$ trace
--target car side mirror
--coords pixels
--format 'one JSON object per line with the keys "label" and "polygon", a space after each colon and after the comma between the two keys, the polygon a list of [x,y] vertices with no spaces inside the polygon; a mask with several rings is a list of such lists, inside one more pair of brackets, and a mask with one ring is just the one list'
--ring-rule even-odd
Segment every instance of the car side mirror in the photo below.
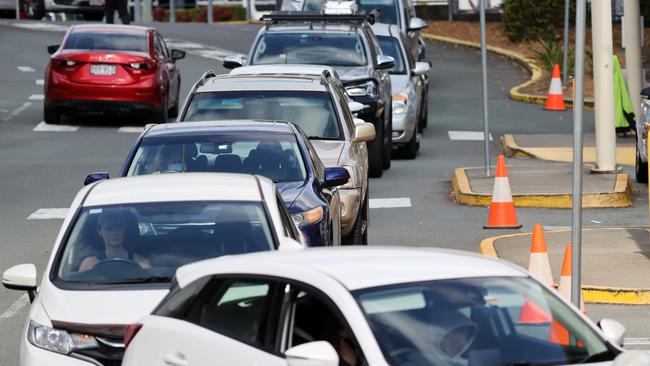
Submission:
{"label": "car side mirror", "polygon": [[414,17],[410,19],[408,29],[410,31],[418,31],[422,29],[427,27],[427,23],[423,19],[416,17]]}
{"label": "car side mirror", "polygon": [[348,172],[345,168],[339,167],[329,167],[325,169],[325,178],[322,184],[324,188],[329,188],[338,186],[346,184],[349,180],[350,176]]}
{"label": "car side mirror", "polygon": [[642,97],[648,99],[650,99],[650,87],[645,87],[647,88],[642,89],[641,94]]}
{"label": "car side mirror", "polygon": [[28,293],[30,302],[33,302],[36,293],[37,283],[36,285],[37,273],[35,265],[30,263],[31,264],[22,264],[11,267],[4,272],[2,278],[2,283],[5,288],[15,290],[27,291]]}
{"label": "car side mirror", "polygon": [[380,69],[388,69],[392,68],[395,64],[395,61],[393,57],[385,55],[381,55],[377,56],[377,68]]}
{"label": "car side mirror", "polygon": [[331,344],[326,341],[313,341],[293,347],[284,352],[288,366],[339,366],[339,359],[338,354]]}
{"label": "car side mirror", "polygon": [[171,49],[171,57],[173,61],[179,60],[185,58],[186,54],[186,52],[182,50],[176,49]]}
{"label": "car side mirror", "polygon": [[57,52],[60,47],[60,45],[49,45],[51,46],[47,46],[47,50],[50,55],[51,55]]}
{"label": "car side mirror", "polygon": [[414,69],[412,71],[412,75],[418,76],[426,74],[430,69],[430,66],[428,62],[416,62],[415,65]]}
{"label": "car side mirror", "polygon": [[616,320],[604,318],[598,322],[598,326],[600,327],[605,338],[610,342],[619,346],[623,346],[624,337],[626,330],[624,326]]}
{"label": "car side mirror", "polygon": [[375,126],[371,123],[365,122],[355,123],[355,130],[354,141],[357,142],[370,141],[375,139],[376,133]]}
{"label": "car side mirror", "polygon": [[350,112],[354,114],[359,113],[368,108],[368,106],[358,102],[352,101],[347,103],[350,110]]}
{"label": "car side mirror", "polygon": [[247,60],[245,56],[240,54],[236,54],[238,55],[230,55],[225,57],[223,61],[223,67],[227,68],[228,69],[233,69],[244,66],[245,65]]}
{"label": "car side mirror", "polygon": [[84,186],[88,185],[95,182],[102,180],[110,179],[110,176],[108,172],[95,172],[87,175],[84,180]]}

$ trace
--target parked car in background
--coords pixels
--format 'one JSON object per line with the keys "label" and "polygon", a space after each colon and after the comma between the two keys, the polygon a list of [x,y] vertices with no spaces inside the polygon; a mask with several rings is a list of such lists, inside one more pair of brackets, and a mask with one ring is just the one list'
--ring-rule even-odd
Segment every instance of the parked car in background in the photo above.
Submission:
{"label": "parked car in background", "polygon": [[340,222],[340,197],[335,187],[345,185],[350,177],[346,169],[337,167],[325,168],[312,145],[300,128],[291,123],[279,121],[231,120],[164,124],[151,126],[142,133],[133,146],[121,171],[120,176],[134,176],[163,173],[196,172],[223,172],[253,174],[267,177],[274,182],[294,222],[302,232],[303,242],[310,246],[320,246],[339,245],[341,237]]}
{"label": "parked car in background", "polygon": [[636,130],[637,141],[635,171],[637,183],[648,183],[648,150],[646,144],[646,129],[645,124],[650,122],[650,87],[648,87],[643,89],[641,93],[642,99],[642,115],[637,119]]}
{"label": "parked car in background", "polygon": [[380,177],[385,169],[390,168],[392,143],[391,84],[387,69],[393,66],[394,60],[388,56],[384,56],[370,27],[373,17],[366,15],[354,15],[351,8],[344,9],[342,14],[337,10],[327,13],[289,13],[277,12],[263,18],[268,22],[265,27],[261,28],[250,50],[248,58],[242,55],[225,57],[223,65],[227,68],[234,68],[246,65],[297,64],[324,65],[334,67],[343,83],[349,98],[366,106],[363,110],[356,113],[359,117],[375,126],[376,138],[368,143],[369,173],[370,177]]}
{"label": "parked car in background", "polygon": [[28,291],[32,303],[21,339],[20,366],[61,365],[119,365],[124,351],[123,338],[124,327],[152,311],[155,306],[168,292],[171,281],[178,267],[195,261],[219,256],[270,250],[295,250],[304,247],[292,238],[292,226],[272,182],[266,178],[239,174],[165,174],[99,181],[80,190],[69,209],[38,288],[36,268],[33,264],[16,265],[4,272],[2,282],[6,288]]}
{"label": "parked car in background", "polygon": [[163,365],[168,361],[190,361],[198,365],[209,364],[217,354],[222,364],[283,366],[290,365],[405,365],[439,366],[552,365],[586,364],[605,366],[620,353],[624,327],[613,320],[603,319],[600,323],[602,330],[554,291],[531,277],[527,272],[509,263],[459,251],[410,248],[349,247],[345,248],[322,248],[291,253],[258,253],[199,262],[178,269],[174,288],[150,315],[129,326],[125,340],[127,347],[123,366]]}
{"label": "parked car in background", "polygon": [[49,12],[61,12],[66,13],[81,14],[86,21],[95,21],[102,20],[104,13],[104,0],[25,0],[26,13],[29,19],[40,20]]}
{"label": "parked car in background", "polygon": [[416,62],[414,58],[406,52],[404,36],[395,25],[377,23],[372,26],[382,51],[395,59],[395,65],[388,71],[390,75],[392,92],[393,147],[403,158],[414,159],[420,146],[421,130],[425,127],[428,114],[428,89],[426,74],[429,70],[429,64],[425,62]]}
{"label": "parked car in background", "polygon": [[[334,69],[330,67],[314,65],[262,65],[236,68],[228,75],[214,75],[208,72],[193,87],[179,117],[179,121],[189,121],[260,118],[292,121],[305,132],[325,167],[342,167],[348,170],[351,179],[346,184],[337,188],[341,201],[341,227],[343,244],[367,244],[368,229],[368,157],[366,142],[374,138],[374,125],[354,118],[349,108],[345,90]],[[357,103],[351,103],[358,108],[363,108]]]}
{"label": "parked car in background", "polygon": [[45,80],[44,121],[49,124],[59,124],[62,115],[89,113],[145,113],[150,122],[167,122],[168,115],[176,117],[178,111],[181,76],[176,61],[185,57],[185,52],[177,49],[169,50],[160,34],[153,28],[137,26],[93,24],[89,25],[72,25],[65,35],[61,45],[48,46],[48,50],[52,55],[45,72]]}

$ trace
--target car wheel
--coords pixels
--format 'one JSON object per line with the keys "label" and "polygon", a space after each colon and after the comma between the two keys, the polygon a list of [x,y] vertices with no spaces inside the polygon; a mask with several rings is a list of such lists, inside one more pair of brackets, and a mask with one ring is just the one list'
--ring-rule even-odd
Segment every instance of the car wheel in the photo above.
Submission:
{"label": "car wheel", "polygon": [[421,112],[420,114],[418,123],[420,132],[421,132],[427,127],[428,123],[428,110],[427,95],[426,92],[422,101],[421,100],[422,105]]}
{"label": "car wheel", "polygon": [[382,176],[383,172],[383,160],[384,152],[383,147],[384,143],[383,132],[383,121],[377,119],[374,124],[376,128],[376,135],[374,139],[367,142],[368,153],[369,167],[369,176],[373,178],[378,178]]}
{"label": "car wheel", "polygon": [[362,206],[359,211],[359,214],[352,230],[342,241],[342,245],[367,245],[368,241],[368,202],[367,191],[366,194],[366,198],[365,198]]}
{"label": "car wheel", "polygon": [[162,107],[159,111],[155,112],[154,111],[153,119],[152,123],[167,123],[168,121],[168,113],[169,111],[168,104],[166,97],[163,103]]}
{"label": "car wheel", "polygon": [[392,112],[389,108],[388,118],[389,118],[388,126],[384,133],[384,137],[387,141],[384,142],[383,151],[384,156],[383,157],[383,163],[382,167],[386,170],[390,169],[391,165],[392,141]]}
{"label": "car wheel", "polygon": [[169,109],[168,116],[174,118],[175,118],[178,116],[179,110],[179,92],[177,92],[174,105]]}
{"label": "car wheel", "polygon": [[46,124],[48,124],[55,125],[60,123],[61,115],[59,111],[55,108],[51,108],[45,107],[44,110],[44,120]]}
{"label": "car wheel", "polygon": [[27,15],[29,19],[40,20],[45,16],[45,11],[44,0],[27,0]]}
{"label": "car wheel", "polygon": [[636,180],[636,181],[640,183],[647,183],[648,181],[648,163],[641,160],[641,157],[637,147],[635,166]]}
{"label": "car wheel", "polygon": [[419,143],[417,139],[417,131],[414,131],[413,136],[405,146],[401,146],[398,151],[400,157],[407,159],[414,159],[416,156],[419,149]]}

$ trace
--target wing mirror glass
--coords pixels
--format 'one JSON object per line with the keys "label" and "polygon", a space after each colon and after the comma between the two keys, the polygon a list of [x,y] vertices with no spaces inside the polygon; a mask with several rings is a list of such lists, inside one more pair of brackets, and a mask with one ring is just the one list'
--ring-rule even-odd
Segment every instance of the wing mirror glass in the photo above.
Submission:
{"label": "wing mirror glass", "polygon": [[179,60],[185,58],[186,54],[186,52],[182,50],[176,49],[172,49],[171,52],[171,57],[174,61]]}
{"label": "wing mirror glass", "polygon": [[350,178],[348,171],[344,168],[340,167],[329,167],[325,169],[325,179],[322,185],[326,188],[329,188],[343,185],[347,183]]}
{"label": "wing mirror glass", "polygon": [[47,46],[47,50],[50,55],[51,55],[57,52],[60,46],[61,45],[49,45],[51,46]]}
{"label": "wing mirror glass", "polygon": [[337,352],[329,342],[323,341],[313,341],[296,346],[289,349],[285,352],[286,361],[288,366],[339,366],[339,358]]}
{"label": "wing mirror glass", "polygon": [[226,56],[223,61],[223,67],[227,68],[228,69],[233,69],[244,66],[246,63],[246,58],[244,55],[238,54],[234,55]]}
{"label": "wing mirror glass", "polygon": [[395,61],[393,57],[385,55],[381,55],[377,56],[377,68],[380,69],[388,69],[392,68],[395,64]]}
{"label": "wing mirror glass", "polygon": [[355,123],[355,133],[354,140],[358,142],[366,141],[370,141],[374,139],[376,135],[376,131],[374,126],[372,123],[362,122],[360,123]]}
{"label": "wing mirror glass", "polygon": [[27,291],[29,296],[30,302],[32,302],[36,293],[37,283],[36,285],[37,277],[37,273],[35,265],[30,263],[31,264],[22,264],[11,267],[4,272],[2,278],[2,283],[5,288],[15,290]]}
{"label": "wing mirror glass", "polygon": [[619,346],[623,346],[624,335],[626,331],[625,327],[619,322],[615,320],[606,318],[597,323],[599,327],[600,327],[605,338],[610,342]]}
{"label": "wing mirror glass", "polygon": [[428,62],[416,62],[415,65],[414,69],[412,70],[412,74],[418,76],[426,74],[430,69],[430,66]]}
{"label": "wing mirror glass", "polygon": [[110,179],[110,176],[108,172],[95,172],[87,175],[84,180],[84,186],[102,180]]}
{"label": "wing mirror glass", "polygon": [[422,29],[427,27],[427,23],[423,19],[416,17],[410,18],[408,30],[411,31],[418,31]]}

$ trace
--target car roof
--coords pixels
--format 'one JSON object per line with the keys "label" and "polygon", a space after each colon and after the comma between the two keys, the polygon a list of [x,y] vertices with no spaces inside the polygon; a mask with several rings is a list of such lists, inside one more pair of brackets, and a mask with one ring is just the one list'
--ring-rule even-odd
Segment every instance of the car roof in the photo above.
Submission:
{"label": "car roof", "polygon": [[86,207],[118,204],[137,203],[191,201],[261,201],[260,184],[273,184],[270,180],[262,177],[244,174],[218,173],[166,173],[104,180],[98,182],[91,187],[82,205]]}
{"label": "car roof", "polygon": [[320,77],[325,70],[333,74],[337,73],[333,67],[322,65],[294,64],[270,64],[268,65],[258,65],[239,67],[232,70],[229,74],[233,75],[298,75],[313,76]]}
{"label": "car roof", "polygon": [[376,36],[389,36],[393,37],[398,38],[400,33],[400,30],[398,26],[393,24],[380,23],[376,23],[371,26],[371,27]]}
{"label": "car roof", "polygon": [[220,120],[218,121],[184,122],[180,123],[176,122],[171,123],[154,125],[145,133],[144,138],[154,138],[161,137],[206,135],[223,134],[237,134],[260,133],[267,135],[293,135],[294,133],[291,129],[288,122],[284,121],[266,120]]}
{"label": "car roof", "polygon": [[201,86],[197,89],[197,93],[206,92],[226,91],[239,90],[243,91],[248,90],[274,90],[285,91],[290,90],[313,91],[326,91],[325,86],[321,84],[319,76],[307,75],[281,75],[265,76],[249,75],[220,75],[209,79]]}
{"label": "car roof", "polygon": [[101,23],[95,24],[83,24],[73,25],[71,28],[71,32],[104,32],[117,33],[140,34],[145,34],[148,30],[152,30],[154,28],[149,27],[133,25],[99,24]]}
{"label": "car roof", "polygon": [[269,253],[258,253],[247,255],[212,259],[181,267],[177,273],[179,283],[214,274],[247,274],[270,275],[272,270],[265,274],[265,268],[281,268],[286,277],[295,279],[296,273],[317,272],[324,274],[339,282],[351,291],[366,288],[403,283],[474,277],[528,276],[525,272],[511,264],[469,252],[437,248],[377,247],[348,247],[312,248],[303,251],[287,252],[277,255]]}
{"label": "car roof", "polygon": [[316,21],[311,22],[307,21],[308,22],[286,22],[270,25],[264,28],[264,33],[352,33],[357,34],[361,33],[361,24],[351,24],[331,23]]}

